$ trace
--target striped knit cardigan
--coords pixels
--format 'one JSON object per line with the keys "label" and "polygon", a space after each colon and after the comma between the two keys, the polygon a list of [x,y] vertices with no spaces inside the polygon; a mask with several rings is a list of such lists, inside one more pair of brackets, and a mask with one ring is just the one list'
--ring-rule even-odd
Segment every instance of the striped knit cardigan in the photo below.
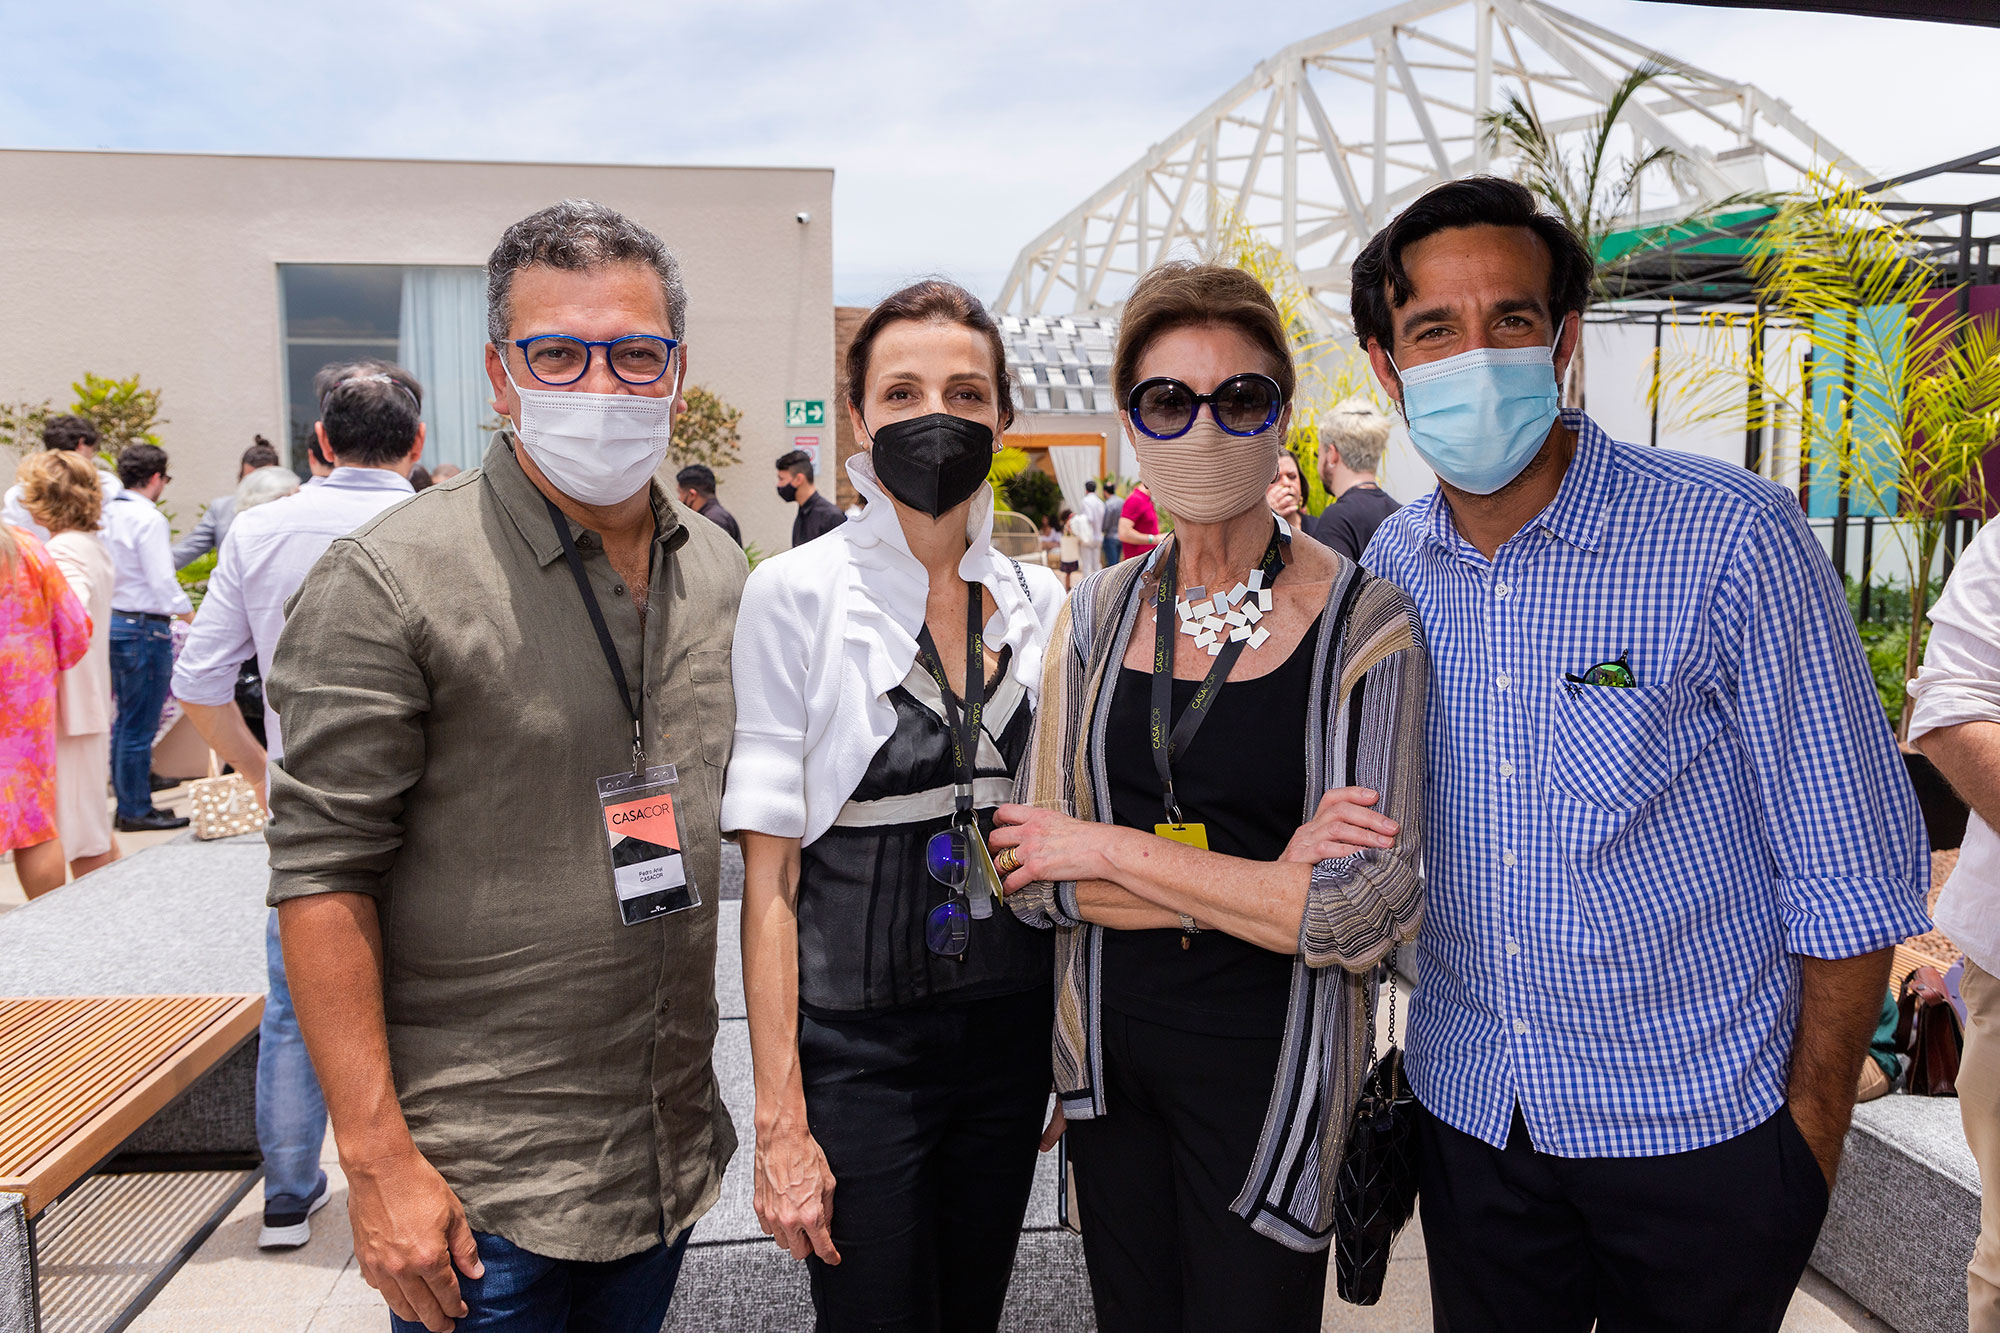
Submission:
{"label": "striped knit cardigan", "polygon": [[[1231,1207],[1259,1232],[1297,1251],[1322,1250],[1331,1236],[1334,1179],[1363,1075],[1376,963],[1416,932],[1423,911],[1420,869],[1428,656],[1416,610],[1399,588],[1342,559],[1314,645],[1314,674],[1306,719],[1272,719],[1272,727],[1306,726],[1307,794],[1302,824],[1328,789],[1360,784],[1381,794],[1376,808],[1402,825],[1395,847],[1322,862],[1314,868],[1300,930],[1277,1077],[1249,1177]],[[1142,607],[1149,606],[1164,543],[1151,554],[1094,574],[1077,587],[1051,633],[1036,728],[1017,783],[1020,802],[1070,811],[1079,819],[1111,821],[1105,753],[1112,688]],[[1024,922],[1056,930],[1055,1084],[1067,1117],[1079,1121],[1111,1113],[1104,1091],[1100,1023],[1101,928],[1079,920],[1075,883],[1040,883],[1013,894],[1009,903]]]}

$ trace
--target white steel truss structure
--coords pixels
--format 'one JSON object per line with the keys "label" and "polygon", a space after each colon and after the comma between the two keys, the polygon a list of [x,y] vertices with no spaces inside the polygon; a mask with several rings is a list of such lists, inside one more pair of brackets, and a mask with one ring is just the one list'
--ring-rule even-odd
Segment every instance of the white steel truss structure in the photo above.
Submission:
{"label": "white steel truss structure", "polygon": [[1517,93],[1557,137],[1577,135],[1602,118],[1609,97],[1629,72],[1650,61],[1664,70],[1627,103],[1619,123],[1636,159],[1657,146],[1677,150],[1685,170],[1648,172],[1632,202],[1634,224],[1683,216],[1699,207],[1796,179],[1828,165],[1860,183],[1874,177],[1799,119],[1785,103],[1756,87],[1697,69],[1538,0],[1413,0],[1284,48],[1020,251],[996,308],[1020,316],[1113,314],[1136,276],[1172,254],[1214,252],[1219,218],[1232,214],[1296,264],[1313,299],[1308,316],[1327,333],[1346,326],[1348,266],[1368,237],[1410,200],[1440,180],[1509,166],[1491,158],[1482,118]]}

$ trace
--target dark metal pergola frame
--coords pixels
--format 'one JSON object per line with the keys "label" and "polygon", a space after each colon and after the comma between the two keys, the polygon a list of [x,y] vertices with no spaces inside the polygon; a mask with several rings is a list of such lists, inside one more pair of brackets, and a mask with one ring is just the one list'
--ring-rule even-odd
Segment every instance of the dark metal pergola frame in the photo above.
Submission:
{"label": "dark metal pergola frame", "polygon": [[[1665,326],[1698,324],[1706,313],[1723,307],[1763,313],[1754,284],[1740,254],[1701,253],[1719,242],[1748,242],[1770,214],[1760,211],[1756,216],[1649,247],[1610,267],[1605,277],[1618,296],[1588,312],[1589,323],[1652,325],[1657,359]],[[2000,239],[2000,194],[1960,203],[1884,199],[1878,205],[1924,238],[1917,256],[1932,268],[1939,288],[1955,289],[1961,315],[1969,310],[1970,288],[2000,281],[1993,248]],[[1914,183],[1955,178],[2000,178],[2000,145],[1870,184],[1868,193],[1897,192]],[[1830,521],[1833,563],[1844,571],[1852,523],[1846,473],[1842,472],[1836,513]],[[1978,517],[1964,515],[1947,523],[1943,556],[1945,577],[1979,526]],[[1862,619],[1867,620],[1870,600],[1868,571],[1875,546],[1876,517],[1862,516]],[[1744,466],[1761,472],[1764,452],[1763,430],[1746,428]],[[1801,458],[1801,505],[1809,501],[1810,463]],[[1659,409],[1652,406],[1649,444],[1658,445]],[[1756,325],[1760,339],[1764,327],[1783,327],[1775,316]]]}

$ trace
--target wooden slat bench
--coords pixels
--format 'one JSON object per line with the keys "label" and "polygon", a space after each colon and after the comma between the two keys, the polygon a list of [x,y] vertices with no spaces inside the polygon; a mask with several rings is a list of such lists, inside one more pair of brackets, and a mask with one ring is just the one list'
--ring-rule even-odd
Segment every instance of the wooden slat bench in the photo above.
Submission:
{"label": "wooden slat bench", "polygon": [[[257,1032],[264,999],[256,994],[104,997],[0,998],[0,1193],[24,1196],[32,1259],[35,1225],[48,1209],[106,1164],[125,1141]],[[204,1224],[204,1236],[236,1200],[234,1196]]]}

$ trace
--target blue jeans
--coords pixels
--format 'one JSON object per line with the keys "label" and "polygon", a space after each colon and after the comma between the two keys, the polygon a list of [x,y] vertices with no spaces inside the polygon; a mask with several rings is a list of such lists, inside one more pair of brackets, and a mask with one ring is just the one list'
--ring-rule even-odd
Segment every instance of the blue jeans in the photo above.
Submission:
{"label": "blue jeans", "polygon": [[261,1024],[256,1076],[256,1128],[265,1168],[264,1188],[266,1204],[284,1212],[302,1208],[326,1179],[319,1165],[327,1126],[327,1109],[292,1006],[280,942],[277,911],[268,913],[266,938],[268,993]]}
{"label": "blue jeans", "polygon": [[109,653],[116,710],[111,733],[112,774],[119,816],[141,818],[154,809],[150,784],[152,746],[170,687],[173,666],[170,624],[114,610],[110,618]]}
{"label": "blue jeans", "polygon": [[[536,1255],[490,1233],[474,1232],[485,1274],[477,1281],[457,1276],[469,1315],[455,1321],[457,1333],[657,1333],[666,1318],[690,1232],[684,1231],[674,1241],[619,1260],[597,1263],[556,1260]],[[406,1321],[391,1315],[393,1333],[425,1333],[422,1323]]]}
{"label": "blue jeans", "polygon": [[1102,541],[1102,549],[1104,566],[1108,568],[1121,562],[1122,558],[1122,542],[1114,535],[1105,537]]}

